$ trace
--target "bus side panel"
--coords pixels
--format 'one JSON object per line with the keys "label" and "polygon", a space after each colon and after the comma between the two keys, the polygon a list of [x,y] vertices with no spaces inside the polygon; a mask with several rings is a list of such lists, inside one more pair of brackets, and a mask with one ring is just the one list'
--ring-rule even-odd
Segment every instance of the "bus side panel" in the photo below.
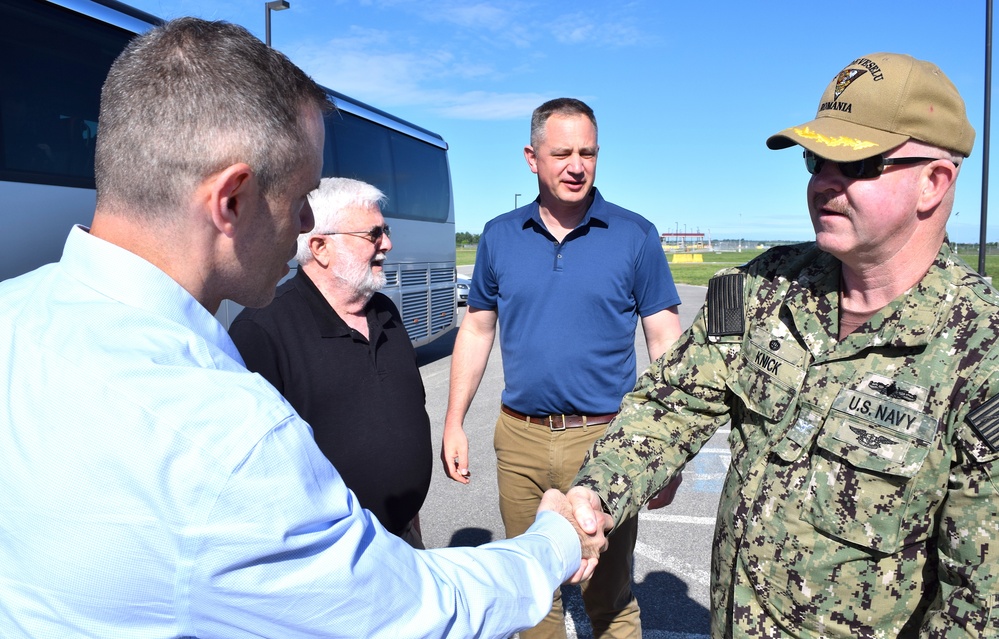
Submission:
{"label": "bus side panel", "polygon": [[0,72],[0,280],[16,276],[60,258],[64,239],[73,224],[90,225],[94,209],[94,152],[101,88],[111,64],[135,33],[43,1],[0,2]]}

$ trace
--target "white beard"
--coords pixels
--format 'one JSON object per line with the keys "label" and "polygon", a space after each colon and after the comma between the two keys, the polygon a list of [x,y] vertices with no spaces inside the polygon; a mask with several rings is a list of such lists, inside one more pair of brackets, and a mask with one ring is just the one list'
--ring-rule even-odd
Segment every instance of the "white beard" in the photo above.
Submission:
{"label": "white beard", "polygon": [[383,288],[386,282],[385,272],[373,273],[371,262],[364,260],[358,260],[352,256],[342,262],[337,277],[359,296],[368,299],[376,292]]}

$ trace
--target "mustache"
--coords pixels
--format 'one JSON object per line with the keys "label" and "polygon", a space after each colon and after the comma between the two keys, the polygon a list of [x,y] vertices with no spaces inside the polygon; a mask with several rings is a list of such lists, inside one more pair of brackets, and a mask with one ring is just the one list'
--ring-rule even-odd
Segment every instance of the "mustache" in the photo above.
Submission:
{"label": "mustache", "polygon": [[844,215],[848,213],[848,209],[837,199],[839,197],[835,194],[823,193],[816,193],[812,199],[813,210],[818,211],[825,210]]}

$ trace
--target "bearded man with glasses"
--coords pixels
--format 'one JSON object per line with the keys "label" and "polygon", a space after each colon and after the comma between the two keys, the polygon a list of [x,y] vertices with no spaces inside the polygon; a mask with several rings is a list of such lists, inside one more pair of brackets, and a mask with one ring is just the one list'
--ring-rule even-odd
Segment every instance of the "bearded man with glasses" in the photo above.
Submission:
{"label": "bearded man with glasses", "polygon": [[293,278],[279,286],[273,303],[261,309],[243,309],[230,328],[230,335],[249,369],[266,377],[312,427],[316,442],[364,507],[372,512],[386,529],[418,548],[423,548],[418,514],[430,487],[433,457],[429,418],[425,408],[425,392],[413,347],[398,310],[388,297],[377,292],[386,284],[382,264],[393,243],[379,207],[386,197],[372,185],[348,178],[324,178],[309,199],[316,221],[313,231],[299,235],[297,259],[300,267]]}
{"label": "bearded man with glasses", "polygon": [[802,146],[810,178],[806,194],[816,242],[773,249],[745,265],[721,272],[710,281],[703,312],[674,348],[645,372],[606,434],[594,445],[569,497],[599,496],[614,521],[626,520],[686,465],[722,424],[731,423],[731,462],[722,494],[714,536],[711,585],[712,637],[979,637],[999,634],[999,304],[999,294],[951,252],[945,235],[961,163],[973,150],[974,132],[957,89],[935,65],[904,55],[880,53],[857,59],[840,72],[827,87],[815,119],[768,138],[770,149]]}

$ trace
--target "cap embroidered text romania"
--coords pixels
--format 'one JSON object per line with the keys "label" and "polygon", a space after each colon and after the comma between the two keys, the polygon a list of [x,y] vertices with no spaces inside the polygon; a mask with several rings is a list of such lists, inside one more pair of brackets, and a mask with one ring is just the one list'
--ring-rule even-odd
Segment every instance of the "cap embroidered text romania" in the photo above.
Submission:
{"label": "cap embroidered text romania", "polygon": [[955,86],[937,66],[906,55],[887,53],[876,53],[854,60],[833,79],[822,96],[815,119],[802,125],[786,129],[770,137],[766,142],[770,149],[782,149],[798,144],[824,158],[840,162],[864,159],[886,152],[912,139],[950,150],[966,157],[971,154],[975,133],[967,117],[965,105]]}

